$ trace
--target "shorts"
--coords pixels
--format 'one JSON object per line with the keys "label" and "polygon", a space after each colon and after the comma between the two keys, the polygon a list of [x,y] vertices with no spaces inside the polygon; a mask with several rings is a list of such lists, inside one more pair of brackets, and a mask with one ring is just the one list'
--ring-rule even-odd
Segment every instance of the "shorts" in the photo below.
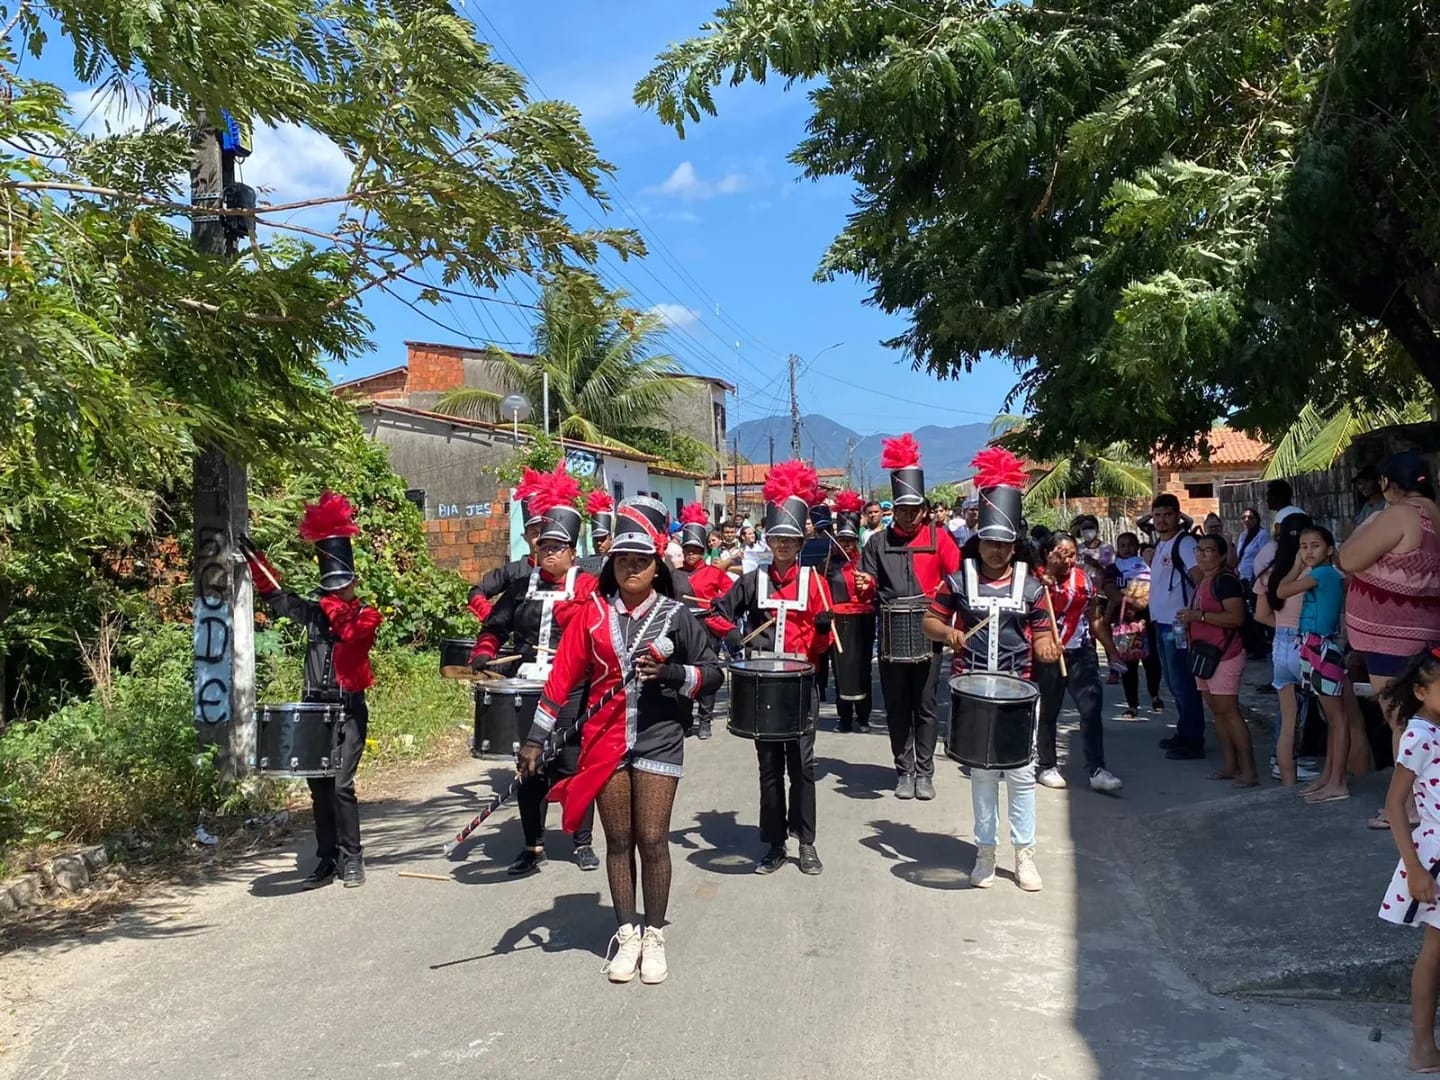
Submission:
{"label": "shorts", "polygon": [[1417,645],[1413,652],[1402,656],[1367,651],[1363,653],[1367,674],[1371,676],[1394,679],[1400,675],[1413,656],[1424,650],[1425,645]]}
{"label": "shorts", "polygon": [[1246,658],[1242,649],[1234,656],[1220,662],[1213,676],[1207,679],[1196,678],[1196,687],[1203,693],[1222,696],[1238,696]]}
{"label": "shorts", "polygon": [[1275,627],[1272,649],[1272,687],[1277,690],[1292,686],[1299,686],[1304,684],[1300,655],[1301,637],[1296,629],[1287,627]]}

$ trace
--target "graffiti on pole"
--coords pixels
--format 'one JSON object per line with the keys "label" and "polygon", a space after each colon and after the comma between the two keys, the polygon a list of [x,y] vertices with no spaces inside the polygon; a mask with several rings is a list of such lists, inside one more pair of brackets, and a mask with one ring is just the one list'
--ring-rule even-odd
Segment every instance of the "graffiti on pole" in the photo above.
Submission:
{"label": "graffiti on pole", "polygon": [[227,536],[225,530],[204,526],[197,534],[194,613],[195,712],[197,723],[203,727],[227,723],[230,719],[234,650],[233,615],[230,597],[231,574]]}

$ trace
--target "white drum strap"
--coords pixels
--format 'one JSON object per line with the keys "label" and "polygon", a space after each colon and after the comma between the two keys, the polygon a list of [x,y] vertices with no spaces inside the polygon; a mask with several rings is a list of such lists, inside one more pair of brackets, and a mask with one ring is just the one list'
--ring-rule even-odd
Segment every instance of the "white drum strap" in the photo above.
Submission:
{"label": "white drum strap", "polygon": [[789,600],[770,597],[769,591],[770,577],[768,569],[762,568],[757,574],[757,607],[764,611],[774,611],[776,623],[775,628],[775,652],[779,655],[792,655],[785,652],[785,640],[788,611],[807,611],[808,600],[810,567],[800,567],[797,577],[797,599]]}
{"label": "white drum strap", "polygon": [[541,605],[541,614],[538,633],[538,656],[537,665],[545,668],[547,672],[550,666],[552,632],[555,627],[554,605],[559,602],[571,600],[574,596],[574,587],[579,568],[572,565],[560,589],[541,589],[541,570],[537,567],[531,571],[525,599],[539,601]]}
{"label": "white drum strap", "polygon": [[964,566],[966,595],[964,599],[966,607],[992,620],[985,629],[987,649],[986,663],[988,672],[1000,672],[1000,625],[1002,612],[1023,612],[1025,608],[1024,590],[1027,579],[1028,566],[1024,563],[1014,563],[1010,595],[982,596],[980,592],[978,565],[974,560],[966,560]]}

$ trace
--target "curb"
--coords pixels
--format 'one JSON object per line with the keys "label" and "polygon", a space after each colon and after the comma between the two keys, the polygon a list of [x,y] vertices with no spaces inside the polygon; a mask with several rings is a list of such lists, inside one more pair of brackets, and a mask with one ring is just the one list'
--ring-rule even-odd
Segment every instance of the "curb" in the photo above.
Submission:
{"label": "curb", "polygon": [[92,876],[109,864],[108,853],[103,845],[94,845],[80,850],[52,857],[36,871],[0,883],[0,915],[12,914],[22,909],[40,906],[50,894],[76,894],[88,885]]}

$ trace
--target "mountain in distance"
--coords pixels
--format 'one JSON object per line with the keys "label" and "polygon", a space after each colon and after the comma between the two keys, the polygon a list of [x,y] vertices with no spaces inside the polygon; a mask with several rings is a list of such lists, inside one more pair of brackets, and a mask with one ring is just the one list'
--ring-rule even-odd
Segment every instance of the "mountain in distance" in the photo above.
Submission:
{"label": "mountain in distance", "polygon": [[[901,433],[892,431],[864,436],[820,414],[801,417],[801,454],[818,468],[846,468],[849,440],[855,442],[854,481],[872,488],[889,485],[888,473],[880,468],[881,440]],[[948,427],[929,425],[912,430],[920,446],[927,487],[967,478],[974,473],[968,462],[993,436],[987,423],[972,423]],[[730,436],[738,441],[739,454],[753,463],[768,464],[770,460],[770,438],[774,439],[775,461],[790,458],[791,422],[787,414],[743,422],[730,430]]]}

